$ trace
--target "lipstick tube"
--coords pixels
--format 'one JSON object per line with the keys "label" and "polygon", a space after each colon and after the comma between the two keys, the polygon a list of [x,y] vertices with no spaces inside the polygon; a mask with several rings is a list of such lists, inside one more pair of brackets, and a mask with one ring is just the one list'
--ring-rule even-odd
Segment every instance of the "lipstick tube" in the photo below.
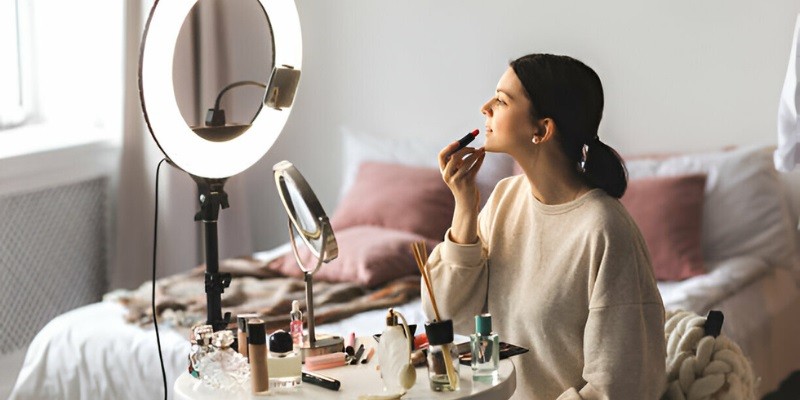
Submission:
{"label": "lipstick tube", "polygon": [[308,371],[312,371],[324,369],[334,368],[346,365],[347,353],[342,352],[328,354],[308,357],[305,358],[305,369]]}

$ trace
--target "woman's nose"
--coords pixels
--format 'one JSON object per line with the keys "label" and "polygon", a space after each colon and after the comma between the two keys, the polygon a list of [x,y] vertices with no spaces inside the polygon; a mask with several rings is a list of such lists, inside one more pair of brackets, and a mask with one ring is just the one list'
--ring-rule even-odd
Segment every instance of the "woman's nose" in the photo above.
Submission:
{"label": "woman's nose", "polygon": [[487,116],[492,116],[491,101],[487,101],[480,109],[480,111],[483,115]]}

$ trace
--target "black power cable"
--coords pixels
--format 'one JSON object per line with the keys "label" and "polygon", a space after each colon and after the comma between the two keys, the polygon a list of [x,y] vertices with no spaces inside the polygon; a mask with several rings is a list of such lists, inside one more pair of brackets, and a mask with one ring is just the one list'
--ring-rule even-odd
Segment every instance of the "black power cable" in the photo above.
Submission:
{"label": "black power cable", "polygon": [[153,245],[152,272],[152,299],[151,299],[153,323],[154,323],[161,369],[164,388],[164,399],[167,400],[168,396],[166,375],[161,346],[157,320],[157,316],[155,303],[156,281],[156,265],[158,221],[158,210],[159,178],[159,174],[161,166],[166,160],[166,157],[158,163],[156,172],[155,187],[155,203],[154,222]]}

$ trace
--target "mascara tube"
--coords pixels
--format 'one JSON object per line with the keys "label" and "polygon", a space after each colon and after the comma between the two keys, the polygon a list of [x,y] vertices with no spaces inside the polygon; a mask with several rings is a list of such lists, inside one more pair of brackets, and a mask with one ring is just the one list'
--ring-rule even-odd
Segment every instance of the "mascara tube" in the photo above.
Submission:
{"label": "mascara tube", "polygon": [[338,391],[341,385],[340,381],[326,376],[309,372],[304,371],[302,374],[302,381],[311,384],[323,387],[324,388],[336,391]]}

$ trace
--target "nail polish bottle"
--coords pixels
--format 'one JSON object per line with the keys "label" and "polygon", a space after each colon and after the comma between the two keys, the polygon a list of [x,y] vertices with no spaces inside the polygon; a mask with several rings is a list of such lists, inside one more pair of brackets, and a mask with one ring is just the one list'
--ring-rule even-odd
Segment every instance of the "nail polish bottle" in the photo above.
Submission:
{"label": "nail polish bottle", "polygon": [[290,313],[290,332],[292,339],[293,344],[295,347],[299,347],[303,345],[304,339],[303,330],[302,313],[299,308],[299,301],[295,300],[292,303],[292,309]]}
{"label": "nail polish bottle", "polygon": [[250,362],[252,391],[255,395],[262,394],[266,394],[269,389],[269,375],[267,361],[267,353],[266,338],[265,321],[258,319],[250,319],[247,324],[248,340],[249,345],[248,349]]}
{"label": "nail polish bottle", "polygon": [[269,337],[269,354],[267,360],[268,364],[270,388],[290,388],[300,385],[301,381],[301,357],[293,348],[292,338],[290,334],[282,330],[278,330]]}
{"label": "nail polish bottle", "polygon": [[487,314],[475,315],[476,332],[470,336],[471,356],[471,365],[473,373],[473,380],[478,381],[493,382],[497,380],[499,363],[499,337],[496,333],[492,332],[492,325],[491,314]]}

